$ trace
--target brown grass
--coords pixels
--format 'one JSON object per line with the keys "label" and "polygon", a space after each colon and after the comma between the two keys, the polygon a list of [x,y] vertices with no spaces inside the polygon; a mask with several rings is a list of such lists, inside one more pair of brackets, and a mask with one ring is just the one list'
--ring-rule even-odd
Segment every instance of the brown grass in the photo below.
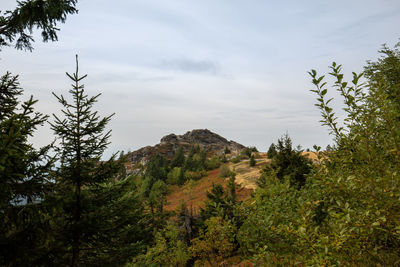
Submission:
{"label": "brown grass", "polygon": [[[191,183],[187,183],[181,187],[175,185],[170,187],[171,193],[167,197],[167,204],[164,209],[170,211],[175,210],[179,207],[182,202],[186,202],[188,207],[192,206],[195,212],[199,212],[200,208],[205,206],[204,203],[207,199],[206,192],[211,190],[213,184],[221,184],[225,189],[227,186],[228,178],[219,178],[219,168],[209,172],[208,176],[205,177],[197,181],[192,181]],[[239,186],[236,192],[238,200],[243,201],[247,200],[250,196],[253,190],[245,188]]]}

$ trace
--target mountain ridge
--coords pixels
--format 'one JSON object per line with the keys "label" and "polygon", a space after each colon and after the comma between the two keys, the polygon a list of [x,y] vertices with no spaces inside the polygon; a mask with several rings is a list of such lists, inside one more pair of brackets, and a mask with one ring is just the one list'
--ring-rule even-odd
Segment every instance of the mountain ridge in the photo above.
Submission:
{"label": "mountain ridge", "polygon": [[173,133],[166,135],[160,139],[160,143],[153,146],[146,146],[127,154],[128,162],[131,166],[138,164],[145,164],[150,160],[152,156],[156,155],[157,153],[169,159],[173,157],[178,148],[182,147],[184,153],[188,153],[191,147],[197,145],[201,148],[206,151],[208,155],[222,154],[227,147],[233,154],[238,153],[246,147],[241,144],[231,140],[229,141],[225,138],[207,129],[194,129],[182,135],[177,135]]}

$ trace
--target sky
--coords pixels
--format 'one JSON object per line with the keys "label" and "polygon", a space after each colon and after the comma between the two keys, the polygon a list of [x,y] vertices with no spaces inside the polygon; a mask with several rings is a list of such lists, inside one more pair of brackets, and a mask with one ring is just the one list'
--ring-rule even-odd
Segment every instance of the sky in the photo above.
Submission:
{"label": "sky", "polygon": [[[287,132],[295,145],[310,149],[315,144],[323,147],[333,142],[327,128],[321,126],[319,110],[314,106],[316,96],[308,90],[313,89],[308,71],[314,69],[324,75],[333,61],[343,65],[344,74],[351,80],[351,71],[362,72],[367,60],[376,60],[382,44],[386,43],[392,48],[400,39],[400,0],[303,1],[219,0],[145,0],[95,0],[78,0],[79,13],[68,17],[65,24],[59,24],[58,42],[43,43],[37,30],[34,35],[35,40],[33,52],[20,51],[12,48],[4,48],[0,53],[0,74],[9,71],[18,76],[26,98],[30,95],[39,100],[36,109],[46,114],[59,114],[61,107],[51,92],[67,96],[71,82],[65,74],[75,71],[75,55],[79,54],[79,67],[82,74],[89,74],[83,81],[88,95],[103,93],[95,107],[101,115],[115,114],[108,128],[113,130],[106,156],[118,151],[133,151],[143,146],[156,144],[164,136],[170,133],[182,134],[193,129],[208,129],[228,139],[266,151],[270,144]],[[48,144],[55,138],[47,124],[37,131],[31,141],[37,146]],[[10,10],[16,6],[16,1],[1,0],[0,10]],[[328,93],[335,97],[334,106],[340,116],[341,101],[332,90]]]}

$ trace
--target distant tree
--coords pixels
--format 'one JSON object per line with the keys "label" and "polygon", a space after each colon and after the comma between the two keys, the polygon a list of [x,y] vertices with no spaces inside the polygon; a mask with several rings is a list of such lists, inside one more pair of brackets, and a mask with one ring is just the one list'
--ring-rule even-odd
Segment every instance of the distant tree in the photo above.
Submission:
{"label": "distant tree", "polygon": [[249,158],[250,158],[252,153],[252,149],[248,147],[247,147],[240,153],[243,155],[248,157]]}
{"label": "distant tree", "polygon": [[251,154],[250,161],[250,166],[253,167],[256,165],[256,161],[253,154],[252,156]]}
{"label": "distant tree", "polygon": [[221,163],[227,163],[228,160],[227,159],[226,154],[223,154],[221,157],[221,161],[220,159]]}
{"label": "distant tree", "polygon": [[180,167],[175,167],[168,173],[167,178],[167,183],[170,184],[178,184],[180,185],[184,183],[184,172],[182,168]]}
{"label": "distant tree", "polygon": [[272,143],[269,148],[267,152],[268,158],[272,159],[276,154],[277,153],[275,144],[273,143]]}
{"label": "distant tree", "polygon": [[171,162],[170,166],[171,168],[178,167],[182,167],[184,165],[185,159],[183,148],[180,146],[176,152]]}
{"label": "distant tree", "polygon": [[207,156],[206,152],[199,147],[201,146],[195,145],[197,146],[192,146],[187,157],[185,161],[184,168],[185,170],[192,171],[199,171],[205,169],[206,156]]}
{"label": "distant tree", "polygon": [[0,200],[0,266],[20,266],[39,265],[43,264],[41,257],[45,252],[45,245],[47,233],[45,210],[41,201],[51,185],[49,171],[54,162],[48,155],[50,145],[37,150],[27,141],[39,126],[47,120],[47,116],[35,111],[34,106],[37,101],[31,96],[26,102],[21,102],[19,98],[23,91],[19,86],[18,77],[8,73],[0,78]]}
{"label": "distant tree", "polygon": [[166,184],[161,180],[157,180],[153,185],[150,192],[148,199],[152,214],[154,214],[156,209],[159,213],[163,213],[163,208],[165,204],[166,200],[166,196],[168,192],[168,189]]}
{"label": "distant tree", "polygon": [[253,147],[249,147],[249,149],[252,151],[250,152],[255,152],[255,153],[259,152],[257,148],[254,146]]}
{"label": "distant tree", "polygon": [[279,180],[283,181],[286,177],[289,178],[291,185],[295,185],[299,187],[303,186],[305,183],[307,175],[309,174],[311,170],[312,164],[310,160],[301,155],[301,151],[292,148],[292,142],[287,133],[282,138],[278,139],[278,142],[276,146],[276,155],[272,159],[270,167],[274,170],[274,172]]}
{"label": "distant tree", "polygon": [[225,155],[231,153],[231,150],[227,147],[225,147],[224,152]]}
{"label": "distant tree", "polygon": [[332,149],[331,145],[328,144],[325,150],[329,152],[333,151],[333,147]]}
{"label": "distant tree", "polygon": [[234,173],[233,172],[230,176],[228,183],[228,188],[229,196],[227,196],[227,200],[231,202],[232,204],[236,204],[237,199],[236,196],[236,191],[237,187],[236,182],[236,174]]}
{"label": "distant tree", "polygon": [[166,181],[168,177],[168,163],[166,159],[162,156],[160,154],[156,154],[151,158],[146,167],[145,173],[143,179],[142,185],[140,190],[143,197],[148,197],[150,193],[152,187],[155,182],[159,180]]}
{"label": "distant tree", "polygon": [[78,12],[75,6],[76,6],[77,0],[26,0],[24,1],[17,1],[17,7],[12,11],[0,12],[0,51],[3,46],[9,46],[13,45],[16,49],[33,50],[32,43],[34,40],[32,35],[35,27],[42,30],[41,34],[44,42],[51,41],[57,41],[58,38],[57,33],[58,30],[57,23],[65,23],[67,16]]}

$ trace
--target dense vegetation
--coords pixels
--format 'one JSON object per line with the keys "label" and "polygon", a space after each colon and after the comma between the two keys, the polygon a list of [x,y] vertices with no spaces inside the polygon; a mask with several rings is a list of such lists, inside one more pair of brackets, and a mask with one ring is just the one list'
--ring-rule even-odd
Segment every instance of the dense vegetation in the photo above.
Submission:
{"label": "dense vegetation", "polygon": [[[267,150],[272,162],[264,168],[259,180],[258,187],[250,201],[239,202],[236,195],[235,173],[227,166],[229,149],[219,156],[208,157],[206,151],[194,145],[187,154],[180,147],[171,160],[158,155],[153,156],[142,173],[126,177],[124,166],[125,156],[102,159],[111,133],[105,129],[112,116],[101,118],[93,108],[99,97],[86,95],[82,82],[86,75],[79,76],[78,61],[74,74],[67,74],[73,83],[69,97],[54,95],[62,107],[61,112],[50,120],[48,116],[35,111],[36,101],[31,97],[24,101],[20,100],[23,92],[17,77],[7,72],[0,80],[0,266],[181,266],[228,265],[241,262],[249,262],[253,265],[282,266],[290,265],[311,266],[317,265],[328,266],[344,265],[355,266],[397,266],[400,261],[400,52],[397,45],[393,50],[385,46],[380,52],[382,57],[375,62],[368,62],[362,75],[354,73],[351,82],[345,82],[340,65],[333,63],[329,75],[336,79],[333,86],[343,97],[346,115],[342,126],[331,105],[332,101],[324,76],[319,76],[314,69],[310,72],[323,124],[329,128],[334,143],[327,152],[316,148],[320,160],[313,162],[303,157],[299,148],[293,148],[291,138],[286,134]],[[76,13],[75,1],[32,1],[19,2],[18,8],[0,17],[0,46],[15,44],[15,48],[31,50],[31,32],[34,26],[42,28],[44,41],[56,39],[56,22],[64,22],[67,14]],[[207,175],[207,171],[220,168],[220,176],[228,180],[228,186],[214,185],[207,195],[205,206],[197,214],[184,203],[176,212],[165,212],[166,197],[171,185],[186,185]],[[57,141],[37,150],[27,141],[46,120],[50,122]],[[251,166],[256,165],[255,148],[247,148],[231,159],[233,163],[248,159]]]}

